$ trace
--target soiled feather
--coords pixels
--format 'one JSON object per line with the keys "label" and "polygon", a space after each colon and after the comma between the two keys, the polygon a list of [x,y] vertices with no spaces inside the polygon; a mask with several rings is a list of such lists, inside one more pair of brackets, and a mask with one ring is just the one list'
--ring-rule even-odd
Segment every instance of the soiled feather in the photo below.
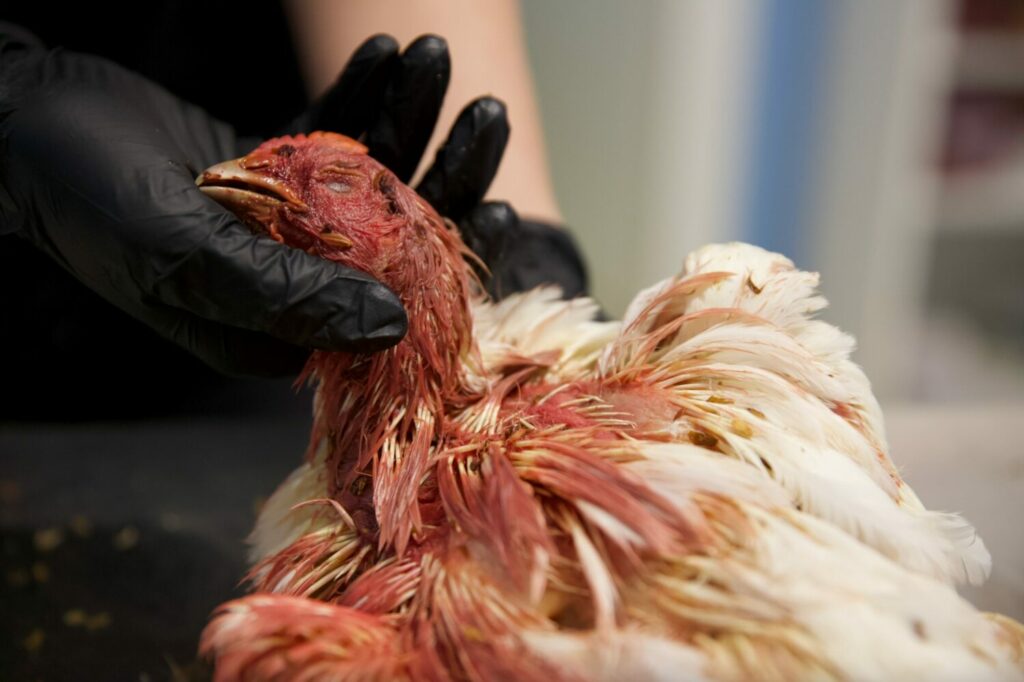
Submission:
{"label": "soiled feather", "polygon": [[[522,634],[531,650],[584,679],[601,679],[597,669],[667,677],[675,666],[658,667],[640,652],[658,650],[668,660],[686,661],[697,680],[745,676],[758,661],[784,678],[789,675],[875,677],[883,674],[917,675],[948,663],[950,676],[994,672],[974,651],[981,649],[998,658],[998,648],[986,621],[947,589],[897,567],[813,516],[837,525],[911,569],[947,579],[979,579],[988,563],[984,548],[958,517],[927,512],[912,503],[902,504],[908,489],[865,433],[828,407],[831,402],[855,397],[839,379],[828,353],[813,353],[773,323],[736,315],[677,336],[658,351],[665,366],[678,368],[679,397],[710,408],[701,417],[716,435],[720,452],[686,443],[635,443],[636,455],[625,466],[689,519],[704,518],[709,494],[732,500],[750,528],[740,534],[756,548],[748,557],[723,564],[700,562],[700,583],[657,578],[648,596],[665,600],[674,616],[655,617],[648,625],[663,628],[685,613],[688,622],[730,628],[736,633],[729,640],[699,639],[687,645],[657,635],[619,629],[620,609],[646,608],[633,592],[619,593],[617,573],[577,521],[567,523],[594,610],[595,625],[637,646],[609,648],[603,635]],[[535,292],[498,305],[477,304],[479,334],[492,342],[492,359],[513,348],[523,358],[550,350],[581,324],[597,339],[609,335],[607,325],[589,326],[552,295]],[[598,504],[580,498],[573,503],[590,526],[621,546],[650,547],[640,531]],[[581,378],[596,370],[595,343],[573,345],[560,360]],[[321,491],[306,464],[277,494],[293,499]],[[864,647],[895,652],[864,659],[831,642],[848,642],[854,628]],[[717,275],[681,291],[704,291],[729,280]],[[297,514],[273,498],[265,516]],[[767,624],[781,618],[795,623],[780,630]],[[884,645],[896,641],[919,661]],[[710,578],[720,586],[713,592],[699,586]],[[770,280],[764,280],[760,292],[770,291]],[[655,292],[638,307],[649,308]],[[264,517],[259,528],[274,526]]]}
{"label": "soiled feather", "polygon": [[[204,634],[204,650],[217,658],[217,679],[298,680],[701,679],[1020,679],[1023,629],[1007,620],[983,615],[957,596],[949,581],[984,577],[989,556],[969,525],[954,515],[926,511],[890,461],[878,407],[862,372],[849,360],[853,340],[812,316],[824,307],[815,275],[798,271],[783,257],[743,244],[713,245],[688,256],[683,273],[640,293],[621,324],[592,322],[593,302],[558,300],[554,290],[538,290],[495,304],[475,298],[462,244],[444,222],[350,139],[322,134],[291,140],[287,156],[269,142],[250,166],[282,183],[344,160],[354,191],[343,200],[325,189],[318,209],[278,213],[274,228],[284,240],[375,276],[398,294],[410,315],[407,339],[378,355],[315,352],[308,373],[320,382],[309,461],[269,500],[254,533],[256,564],[250,577],[261,593],[223,606]],[[352,246],[318,242],[324,216],[327,212]],[[315,171],[297,191],[320,199]]]}

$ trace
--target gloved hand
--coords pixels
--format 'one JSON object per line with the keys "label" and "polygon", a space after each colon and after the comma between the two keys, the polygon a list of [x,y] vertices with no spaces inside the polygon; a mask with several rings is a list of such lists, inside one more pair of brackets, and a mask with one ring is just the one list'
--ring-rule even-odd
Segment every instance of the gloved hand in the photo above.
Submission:
{"label": "gloved hand", "polygon": [[[194,175],[211,164],[247,153],[258,141],[238,138],[232,127],[182,101],[155,84],[104,59],[46,48],[16,27],[0,26],[0,234],[18,233],[33,242],[93,290],[222,371],[234,374],[282,375],[299,369],[310,347],[369,352],[394,344],[405,334],[406,316],[395,294],[367,276],[254,235],[234,217],[195,189]],[[422,37],[400,55],[393,39],[378,35],[361,46],[330,91],[282,132],[332,129],[367,141],[372,153],[406,179],[416,167],[435,124],[449,76],[449,58],[444,40]],[[473,127],[459,129],[472,140],[472,148],[496,164],[508,133],[503,107],[487,99],[467,109],[486,131],[504,128],[505,134],[477,139]],[[490,177],[477,186],[467,164],[475,159],[452,149],[453,164],[433,175],[459,177],[470,194],[482,196]],[[453,193],[442,192],[432,200],[443,201]]]}
{"label": "gloved hand", "polygon": [[497,170],[509,133],[504,104],[491,98],[482,98],[463,110],[454,125],[447,141],[439,150],[434,163],[416,189],[441,213],[456,223],[466,243],[488,269],[477,271],[492,297],[498,299],[545,284],[559,284],[566,299],[587,293],[588,287],[586,269],[572,235],[564,228],[534,221],[521,220],[507,202],[481,202]]}

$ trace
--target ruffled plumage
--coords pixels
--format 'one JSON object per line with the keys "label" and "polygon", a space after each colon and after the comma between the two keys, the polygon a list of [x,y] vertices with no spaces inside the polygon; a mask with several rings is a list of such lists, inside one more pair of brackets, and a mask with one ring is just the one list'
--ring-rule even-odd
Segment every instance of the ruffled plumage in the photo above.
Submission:
{"label": "ruffled plumage", "polygon": [[255,583],[263,593],[225,606],[205,634],[204,647],[218,656],[218,679],[609,679],[898,679],[1011,679],[1021,676],[1019,626],[987,618],[957,596],[950,583],[986,577],[989,556],[969,525],[956,515],[925,511],[888,458],[879,407],[862,372],[849,359],[853,341],[811,316],[824,306],[813,275],[798,271],[782,257],[740,243],[705,248],[687,258],[685,272],[640,294],[622,323],[593,323],[590,301],[562,301],[548,288],[494,302],[473,301],[473,322],[479,359],[463,365],[462,385],[478,397],[439,415],[448,425],[445,439],[426,444],[429,474],[420,473],[419,502],[436,525],[423,525],[403,551],[358,535],[348,514],[331,504],[325,445],[272,496],[254,532]]}
{"label": "ruffled plumage", "polygon": [[[1022,679],[1024,628],[1007,618],[980,613],[957,595],[954,583],[984,580],[991,562],[983,544],[966,520],[924,508],[889,458],[879,406],[862,371],[850,359],[853,339],[813,316],[825,306],[815,274],[798,271],[788,259],[745,244],[710,245],[688,256],[682,273],[638,294],[622,322],[593,322],[596,305],[587,299],[561,301],[556,290],[542,288],[495,303],[483,299],[474,284],[457,234],[406,188],[388,185],[387,248],[369,241],[351,249],[318,246],[324,256],[368,271],[398,293],[410,315],[409,335],[396,347],[374,355],[316,352],[306,374],[319,383],[313,435],[306,462],[271,496],[254,529],[250,580],[257,594],[223,605],[204,633],[202,650],[217,660],[216,680],[469,680]],[[319,228],[279,226],[284,240],[315,240]],[[362,249],[381,265],[345,259]]]}

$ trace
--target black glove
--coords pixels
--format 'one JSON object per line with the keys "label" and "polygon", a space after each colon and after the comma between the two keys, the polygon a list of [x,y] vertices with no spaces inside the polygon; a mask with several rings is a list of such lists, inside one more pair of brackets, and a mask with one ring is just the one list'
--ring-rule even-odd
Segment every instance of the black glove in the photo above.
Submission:
{"label": "black glove", "polygon": [[[0,28],[0,234],[18,233],[33,242],[93,290],[222,371],[235,374],[279,374],[293,372],[302,364],[308,347],[369,352],[396,343],[406,331],[406,316],[396,296],[372,278],[254,235],[234,217],[194,188],[194,175],[211,164],[249,152],[257,140],[238,138],[233,129],[143,78],[101,58],[45,48],[27,34],[9,26]],[[378,35],[358,49],[332,90],[283,132],[332,129],[368,141],[372,153],[406,177],[415,168],[432,131],[448,81],[449,59],[443,39],[422,37],[400,55],[393,39]]]}
{"label": "black glove", "polygon": [[[529,290],[545,284],[559,285],[565,300],[589,294],[588,275],[577,244],[568,229],[534,221],[521,220],[513,230],[508,231],[498,255],[490,257],[492,275],[488,282],[488,290],[494,298],[499,299],[511,294]],[[605,319],[602,312],[600,318]]]}
{"label": "black glove", "polygon": [[416,190],[441,213],[457,224],[464,240],[486,267],[477,271],[492,297],[498,299],[545,284],[559,284],[566,299],[586,294],[588,287],[586,269],[573,238],[566,229],[533,221],[520,220],[510,205],[504,202],[481,202],[497,170],[510,133],[504,104],[491,98],[481,98],[462,111],[444,145],[439,150],[435,161]]}

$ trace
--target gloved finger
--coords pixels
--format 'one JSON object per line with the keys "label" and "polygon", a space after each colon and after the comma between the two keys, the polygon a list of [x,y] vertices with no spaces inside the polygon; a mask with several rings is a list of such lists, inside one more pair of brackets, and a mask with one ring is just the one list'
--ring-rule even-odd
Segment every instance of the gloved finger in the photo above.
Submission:
{"label": "gloved finger", "polygon": [[405,311],[396,295],[370,276],[280,244],[264,236],[256,236],[233,215],[198,190],[188,178],[189,190],[164,195],[158,205],[146,204],[147,215],[134,217],[131,238],[136,241],[143,256],[133,260],[131,275],[142,294],[211,321],[268,334],[292,344],[330,350],[369,352],[395,344],[404,336],[407,325]]}
{"label": "gloved finger", "polygon": [[277,377],[297,375],[302,369],[310,353],[309,349],[278,340],[263,333],[231,327],[197,317],[189,313],[156,303],[129,305],[126,310],[165,337],[184,348],[214,369],[224,374],[235,376]]}
{"label": "gloved finger", "polygon": [[106,291],[102,294],[108,301],[197,357],[217,371],[232,376],[278,377],[299,374],[311,350],[272,337],[263,333],[229,326],[205,319],[155,300],[140,299],[134,292],[119,289]]}
{"label": "gloved finger", "polygon": [[506,146],[510,132],[505,105],[493,97],[483,97],[474,101],[462,110],[451,130],[447,141],[439,148],[434,162],[416,190],[440,213],[457,222],[473,207],[481,202],[496,173]]}
{"label": "gloved finger", "polygon": [[279,244],[270,239],[247,234],[247,229],[232,220],[215,231],[198,247],[160,276],[151,293],[160,300],[210,320],[267,333],[294,344],[329,350],[372,352],[395,344],[404,336],[407,326],[405,311],[396,295],[370,276]]}
{"label": "gloved finger", "polygon": [[386,87],[398,62],[399,45],[390,35],[379,34],[367,39],[353,54],[335,82],[315,103],[283,129],[283,134],[309,133],[315,130],[329,130],[357,138],[366,131],[376,116],[382,104]]}
{"label": "gloved finger", "polygon": [[458,224],[463,239],[470,248],[492,271],[502,258],[508,244],[514,241],[519,230],[519,219],[514,209],[507,202],[489,202],[475,206]]}
{"label": "gloved finger", "polygon": [[446,42],[438,36],[426,35],[415,40],[402,55],[385,92],[378,116],[367,132],[365,140],[371,155],[391,170],[403,182],[408,182],[415,171],[429,141],[439,115],[450,77],[450,59]]}

